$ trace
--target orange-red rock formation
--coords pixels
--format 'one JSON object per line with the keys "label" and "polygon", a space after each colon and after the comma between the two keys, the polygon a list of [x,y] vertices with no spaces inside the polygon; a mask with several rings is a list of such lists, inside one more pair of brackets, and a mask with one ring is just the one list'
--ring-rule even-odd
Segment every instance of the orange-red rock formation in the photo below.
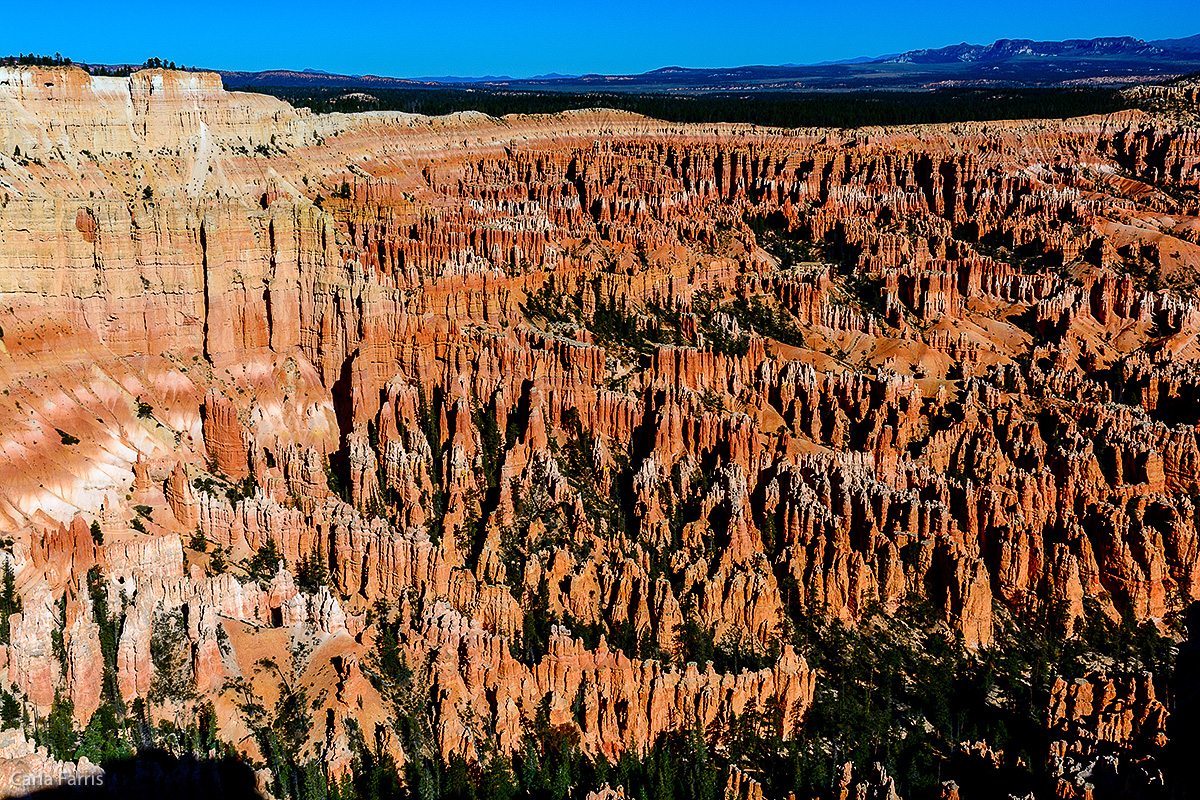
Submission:
{"label": "orange-red rock formation", "polygon": [[[426,664],[440,753],[470,753],[479,729],[510,750],[544,702],[553,724],[575,727],[586,750],[611,757],[650,745],[658,734],[780,702],[789,736],[821,679],[788,644],[795,619],[821,613],[852,624],[873,610],[928,600],[971,648],[992,642],[995,604],[1020,617],[1052,606],[1080,618],[1085,597],[1108,613],[1156,621],[1200,597],[1194,496],[1200,484],[1198,308],[1180,288],[1200,261],[1192,191],[1200,186],[1200,135],[1137,112],[1074,120],[846,132],[675,125],[609,111],[542,117],[311,115],[265,97],[224,92],[216,75],[149,71],[115,80],[66,69],[0,69],[0,525],[10,537],[23,611],[12,617],[6,681],[43,712],[66,685],[82,720],[98,706],[105,669],[85,575],[97,566],[120,610],[115,676],[124,700],[147,697],[156,678],[149,647],[157,617],[180,614],[194,687],[219,702],[227,734],[242,733],[228,689],[292,637],[312,645],[291,669],[328,718],[378,722],[384,702],[363,672],[380,629],[367,612],[380,599],[400,613],[409,663]],[[1050,719],[1056,759],[1088,757],[1092,743],[1160,735],[1163,711],[1149,686],[1102,678],[1056,688]],[[705,630],[721,648],[772,660],[764,669],[725,673],[681,658],[684,626]],[[842,782],[845,796],[895,797],[883,772]],[[315,730],[309,745],[332,765],[350,761],[341,734]],[[273,544],[285,566],[266,576],[239,564]],[[529,612],[556,623],[541,654],[529,640]],[[759,797],[749,776],[731,783],[732,796]],[[49,647],[55,630],[65,639],[65,664]],[[318,563],[329,587],[304,584]]]}

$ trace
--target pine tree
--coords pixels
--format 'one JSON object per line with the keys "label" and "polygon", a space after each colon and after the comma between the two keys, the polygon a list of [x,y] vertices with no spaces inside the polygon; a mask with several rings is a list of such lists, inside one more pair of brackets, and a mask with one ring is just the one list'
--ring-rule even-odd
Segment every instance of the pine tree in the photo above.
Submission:
{"label": "pine tree", "polygon": [[74,760],[78,737],[75,730],[73,717],[74,709],[73,701],[57,690],[50,713],[46,719],[41,734],[39,743],[47,747],[52,756],[59,760]]}
{"label": "pine tree", "polygon": [[2,721],[4,729],[20,727],[22,720],[22,709],[16,698],[11,692],[4,690],[0,702],[0,721]]}
{"label": "pine tree", "polygon": [[10,615],[20,612],[22,606],[20,597],[17,593],[15,586],[15,577],[11,561],[6,560],[3,567],[2,585],[0,583],[0,643],[6,644],[10,642],[11,631],[9,619]]}

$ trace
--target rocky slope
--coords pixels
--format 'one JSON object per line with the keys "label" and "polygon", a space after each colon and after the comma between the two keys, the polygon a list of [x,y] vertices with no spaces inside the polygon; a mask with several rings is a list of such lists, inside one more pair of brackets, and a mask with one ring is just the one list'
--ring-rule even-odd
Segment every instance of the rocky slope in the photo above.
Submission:
{"label": "rocky slope", "polygon": [[[81,727],[106,705],[183,719],[212,701],[213,738],[266,762],[263,732],[297,696],[310,724],[283,750],[335,777],[354,768],[364,734],[400,765],[419,757],[390,722],[407,711],[426,721],[419,741],[445,763],[518,752],[532,724],[569,731],[589,757],[641,754],[670,731],[710,730],[748,713],[777,708],[779,736],[796,736],[823,678],[794,634],[804,619],[858,621],[922,603],[972,653],[998,642],[998,620],[1061,616],[1068,632],[1089,613],[1162,625],[1200,595],[1195,497],[1200,488],[1197,404],[1200,132],[1134,111],[1108,118],[852,131],[674,125],[602,110],[544,117],[313,116],[266,97],[224,92],[216,75],[148,71],[113,80],[66,69],[0,69],[0,513],[13,584],[0,680],[34,720],[69,701]],[[1165,739],[1166,709],[1146,680],[1100,674],[1054,685],[1045,713],[1062,796],[1090,796],[1076,769],[1102,743]],[[842,782],[862,796],[896,794],[883,768]],[[762,796],[752,775],[728,775],[733,795]]]}

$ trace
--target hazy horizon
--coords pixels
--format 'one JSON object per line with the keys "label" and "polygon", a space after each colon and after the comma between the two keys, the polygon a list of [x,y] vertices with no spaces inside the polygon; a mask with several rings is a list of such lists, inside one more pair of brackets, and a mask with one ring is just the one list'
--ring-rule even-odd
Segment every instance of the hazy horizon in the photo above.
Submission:
{"label": "hazy horizon", "polygon": [[719,2],[616,2],[603,9],[538,2],[504,6],[470,1],[453,6],[369,1],[355,5],[353,14],[330,17],[329,5],[300,0],[287,6],[238,4],[217,0],[201,16],[192,9],[139,2],[128,4],[66,2],[55,7],[54,17],[34,13],[9,21],[0,33],[0,53],[55,54],[90,63],[141,63],[151,56],[202,68],[246,71],[311,69],[340,74],[404,77],[508,75],[517,78],[543,74],[637,74],[664,67],[713,68],[751,65],[810,64],[967,43],[988,44],[998,39],[1060,40],[1120,36],[1149,40],[1187,37],[1200,31],[1200,11],[1194,3],[1168,0],[1157,5],[1155,14],[1130,19],[1127,4],[1073,0],[1049,6],[1027,0],[991,3],[867,0],[852,7],[778,0],[758,0],[731,8]]}

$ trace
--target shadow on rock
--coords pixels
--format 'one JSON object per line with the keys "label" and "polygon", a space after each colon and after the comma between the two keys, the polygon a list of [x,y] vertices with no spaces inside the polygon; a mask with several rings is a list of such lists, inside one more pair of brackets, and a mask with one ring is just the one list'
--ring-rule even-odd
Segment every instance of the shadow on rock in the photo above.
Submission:
{"label": "shadow on rock", "polygon": [[1185,619],[1187,639],[1178,650],[1172,682],[1172,697],[1168,727],[1172,800],[1195,800],[1200,797],[1200,783],[1196,776],[1196,759],[1200,749],[1200,601],[1195,601],[1188,607]]}
{"label": "shadow on rock", "polygon": [[103,776],[90,781],[84,777],[75,785],[45,785],[53,781],[53,776],[21,775],[13,780],[28,790],[21,796],[35,800],[58,800],[96,798],[157,798],[161,800],[195,800],[225,797],[230,800],[264,800],[256,786],[255,773],[247,764],[233,758],[199,760],[191,756],[176,757],[164,751],[150,750],[139,754],[133,758],[106,764]]}

